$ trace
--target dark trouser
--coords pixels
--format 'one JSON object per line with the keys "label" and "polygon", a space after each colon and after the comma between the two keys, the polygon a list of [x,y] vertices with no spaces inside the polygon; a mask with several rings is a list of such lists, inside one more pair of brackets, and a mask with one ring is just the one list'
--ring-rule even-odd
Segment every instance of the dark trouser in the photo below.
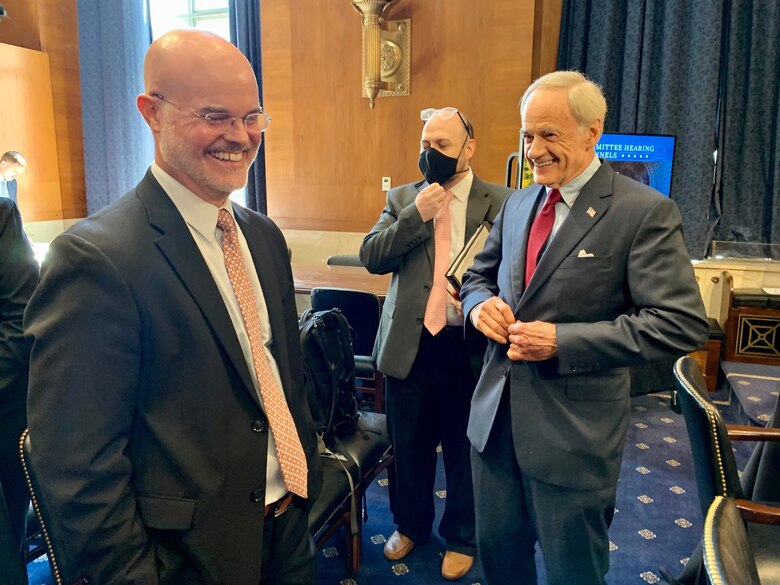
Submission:
{"label": "dark trouser", "polygon": [[[277,517],[271,515],[263,522],[263,537],[261,575],[259,585],[315,585],[315,560],[316,550],[308,528],[308,515],[305,502],[296,499],[284,513]],[[166,531],[155,532],[155,551],[159,583],[163,585],[205,585],[216,582],[225,582],[219,576],[204,574],[204,565],[194,563],[190,555],[185,554],[178,543],[170,539]],[[220,551],[207,551],[212,555],[218,555]]]}
{"label": "dark trouser", "polygon": [[308,515],[305,509],[305,504],[297,499],[280,517],[269,516],[264,523],[264,531],[262,573],[261,585],[313,585],[315,581],[315,561],[316,549],[308,529]]}
{"label": "dark trouser", "polygon": [[27,511],[29,503],[29,497],[18,451],[19,438],[26,425],[26,412],[23,407],[0,416],[0,488],[0,561],[0,575],[10,579],[10,583],[27,583],[26,568],[22,558],[22,545],[25,536]]}
{"label": "dark trouser", "polygon": [[386,400],[388,427],[395,453],[391,506],[399,532],[415,541],[422,541],[430,535],[434,516],[434,484],[437,461],[436,448],[441,441],[447,488],[444,513],[438,532],[446,542],[447,549],[469,555],[475,555],[474,503],[470,464],[470,445],[466,435],[471,399],[476,381],[471,369],[461,327],[447,327],[434,337],[423,329],[417,356],[407,379],[386,378]]}
{"label": "dark trouser", "polygon": [[614,511],[616,487],[594,491],[575,490],[538,481],[522,473],[515,457],[509,412],[508,392],[506,388],[488,443],[482,453],[472,451],[476,513],[476,528],[480,559],[489,585],[521,584],[530,585],[537,583],[534,547],[538,540],[544,559],[548,585],[602,585],[609,566],[609,549],[608,530]]}

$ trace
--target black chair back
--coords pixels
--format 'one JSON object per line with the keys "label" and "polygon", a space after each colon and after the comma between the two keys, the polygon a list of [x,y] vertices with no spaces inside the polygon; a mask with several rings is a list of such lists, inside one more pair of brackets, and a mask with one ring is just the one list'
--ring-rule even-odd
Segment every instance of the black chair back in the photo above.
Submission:
{"label": "black chair back", "polygon": [[704,528],[703,551],[705,571],[710,585],[761,585],[753,553],[744,522],[735,504],[733,499],[716,496],[706,515]]}
{"label": "black chair back", "polygon": [[700,504],[703,516],[707,514],[710,505],[716,496],[744,499],[730,440],[721,413],[709,395],[701,369],[693,358],[685,356],[677,360],[674,369],[677,396],[686,424],[691,446]]}
{"label": "black chair back", "polygon": [[347,319],[354,331],[353,345],[356,356],[371,356],[373,352],[374,341],[377,333],[381,313],[379,297],[369,292],[345,289],[317,287],[311,291],[311,306],[315,311],[330,309],[336,307],[340,309]]}
{"label": "black chair back", "polygon": [[311,306],[315,311],[331,309],[337,307],[342,311],[353,330],[353,344],[355,356],[355,369],[361,392],[374,395],[374,412],[383,412],[384,402],[384,378],[376,368],[376,363],[373,357],[373,348],[380,321],[381,305],[378,295],[369,292],[347,289],[316,287],[311,291]]}
{"label": "black chair back", "polygon": [[333,255],[329,256],[326,260],[326,265],[338,265],[345,266],[364,267],[358,255],[354,254],[340,254],[338,255]]}

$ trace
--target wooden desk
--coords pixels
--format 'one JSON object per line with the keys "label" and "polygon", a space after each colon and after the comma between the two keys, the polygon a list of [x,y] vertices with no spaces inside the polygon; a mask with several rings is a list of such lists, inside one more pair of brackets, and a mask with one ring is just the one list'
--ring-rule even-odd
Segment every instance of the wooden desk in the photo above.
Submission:
{"label": "wooden desk", "polygon": [[375,275],[370,273],[362,267],[342,266],[320,264],[312,265],[292,263],[295,292],[299,294],[310,294],[313,288],[320,287],[343,288],[371,292],[379,296],[383,300],[386,295],[392,275]]}

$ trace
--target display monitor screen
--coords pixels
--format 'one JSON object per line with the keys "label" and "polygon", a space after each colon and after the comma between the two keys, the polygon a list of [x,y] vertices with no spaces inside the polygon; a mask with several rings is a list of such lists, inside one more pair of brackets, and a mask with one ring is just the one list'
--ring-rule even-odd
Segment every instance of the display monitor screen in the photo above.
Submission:
{"label": "display monitor screen", "polygon": [[596,146],[597,157],[607,160],[615,171],[652,187],[666,196],[670,196],[676,136],[669,135],[629,134],[609,133],[604,133]]}
{"label": "display monitor screen", "polygon": [[[596,146],[597,157],[609,161],[614,170],[650,186],[666,196],[670,196],[676,136],[671,135],[604,133]],[[533,183],[533,175],[527,162],[523,159],[518,180],[523,188]],[[507,185],[511,185],[510,179],[512,174],[510,157],[507,173]],[[520,158],[520,151],[511,155]]]}

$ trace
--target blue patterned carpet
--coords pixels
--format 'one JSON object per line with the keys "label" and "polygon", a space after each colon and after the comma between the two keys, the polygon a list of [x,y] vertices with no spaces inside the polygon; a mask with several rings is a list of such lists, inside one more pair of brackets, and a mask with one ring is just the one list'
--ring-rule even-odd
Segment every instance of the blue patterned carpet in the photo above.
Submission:
{"label": "blue patterned carpet", "polygon": [[767,424],[775,408],[780,392],[780,366],[774,366],[723,361],[721,367],[745,415],[755,424],[763,426]]}
{"label": "blue patterned carpet", "polygon": [[[609,585],[628,585],[660,582],[659,567],[664,566],[673,574],[678,573],[699,540],[702,523],[697,497],[689,444],[683,418],[669,410],[669,393],[633,397],[633,413],[626,446],[618,491],[617,512],[610,532],[611,546],[611,568],[606,580]],[[421,543],[402,561],[394,563],[386,561],[382,552],[385,539],[394,529],[388,506],[386,476],[381,476],[367,491],[368,521],[363,528],[363,552],[361,568],[353,578],[346,577],[341,535],[336,535],[319,553],[317,561],[317,585],[423,585],[446,582],[440,576],[442,542],[435,536],[425,543]],[[722,399],[725,416],[731,422],[746,423],[738,401],[725,388],[714,396]],[[44,558],[29,565],[30,585],[48,585],[53,583]],[[478,561],[469,574],[458,582],[464,585],[487,585]],[[732,369],[726,378],[735,386],[747,387],[737,381],[749,381],[756,393],[755,379],[737,375],[764,375]],[[441,466],[436,491],[437,523],[442,512],[446,489]],[[738,443],[735,451],[739,468],[745,465],[753,447],[752,443]],[[775,390],[761,387],[760,402],[773,405],[777,398],[769,393]],[[544,583],[543,572],[540,565],[540,585]]]}
{"label": "blue patterned carpet", "polygon": [[[664,566],[676,575],[698,542],[703,524],[697,497],[689,444],[683,418],[670,410],[668,393],[633,397],[633,414],[624,455],[618,492],[617,511],[611,530],[611,567],[606,581],[611,585],[628,585],[661,582],[658,568]],[[422,546],[418,546],[402,561],[394,563],[385,560],[382,553],[384,540],[394,529],[387,502],[386,478],[380,478],[368,491],[369,521],[364,526],[362,566],[353,579],[346,578],[341,543],[335,540],[319,553],[317,585],[418,585],[447,582],[440,577],[440,555],[444,545],[437,537]],[[471,572],[459,582],[465,585],[486,585],[480,565],[476,563]],[[446,489],[440,464],[438,481],[437,522],[442,512]],[[752,449],[751,444],[742,444],[737,455],[739,467],[744,466]],[[733,405],[724,407],[728,414],[739,415]],[[540,584],[544,583],[543,570],[537,557],[540,573]]]}

